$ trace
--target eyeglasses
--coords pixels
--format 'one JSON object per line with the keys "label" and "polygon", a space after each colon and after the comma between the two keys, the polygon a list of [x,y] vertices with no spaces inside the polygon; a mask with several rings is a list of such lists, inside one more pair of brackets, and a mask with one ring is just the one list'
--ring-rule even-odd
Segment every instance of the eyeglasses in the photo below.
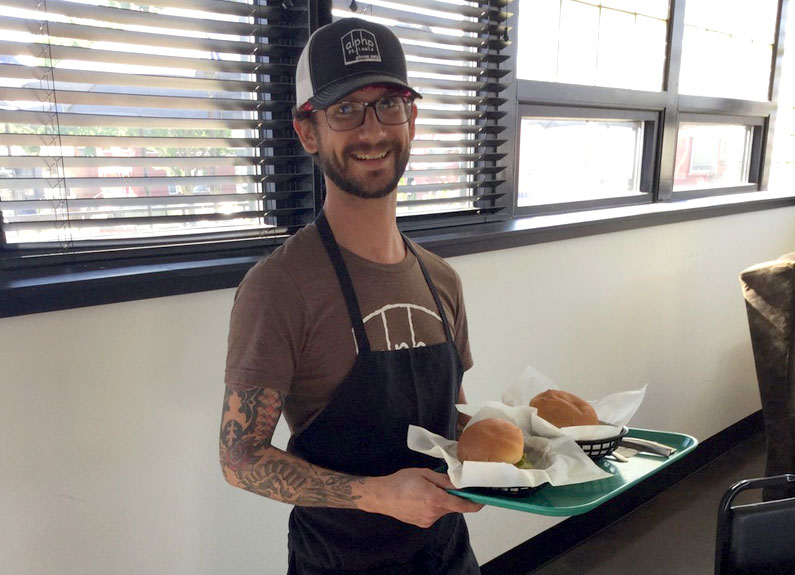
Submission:
{"label": "eyeglasses", "polygon": [[383,125],[400,125],[408,122],[411,114],[412,99],[406,96],[397,95],[384,97],[372,102],[350,101],[341,101],[324,109],[329,127],[336,131],[346,131],[355,129],[363,125],[368,107],[372,107],[377,118]]}

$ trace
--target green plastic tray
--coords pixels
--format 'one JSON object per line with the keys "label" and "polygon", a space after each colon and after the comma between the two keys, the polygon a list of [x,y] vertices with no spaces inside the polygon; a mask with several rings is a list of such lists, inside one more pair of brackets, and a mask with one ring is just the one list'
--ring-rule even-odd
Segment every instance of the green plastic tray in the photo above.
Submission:
{"label": "green plastic tray", "polygon": [[598,460],[596,464],[614,475],[609,478],[577,484],[554,487],[547,484],[523,497],[504,496],[471,492],[464,490],[449,490],[452,493],[479,503],[548,516],[571,516],[586,513],[675,462],[696,447],[698,441],[690,435],[642,429],[630,428],[627,436],[651,440],[677,448],[676,452],[667,458],[651,455],[639,454],[632,457],[626,462],[619,463],[610,458]]}

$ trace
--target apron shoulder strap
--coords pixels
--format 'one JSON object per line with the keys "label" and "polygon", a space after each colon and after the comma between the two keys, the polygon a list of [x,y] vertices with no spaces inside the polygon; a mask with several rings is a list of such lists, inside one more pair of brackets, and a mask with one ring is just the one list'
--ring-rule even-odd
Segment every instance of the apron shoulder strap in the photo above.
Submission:
{"label": "apron shoulder strap", "polygon": [[452,332],[438,293],[432,281],[429,273],[424,263],[417,253],[414,247],[407,237],[403,235],[404,243],[417,259],[426,282],[431,292],[439,312],[444,328],[447,340],[448,342],[453,342]]}
{"label": "apron shoulder strap", "polygon": [[325,248],[333,266],[343,293],[354,331],[359,353],[369,353],[370,349],[369,341],[366,334],[357,297],[341,252],[334,238],[333,233],[322,209],[315,221]]}

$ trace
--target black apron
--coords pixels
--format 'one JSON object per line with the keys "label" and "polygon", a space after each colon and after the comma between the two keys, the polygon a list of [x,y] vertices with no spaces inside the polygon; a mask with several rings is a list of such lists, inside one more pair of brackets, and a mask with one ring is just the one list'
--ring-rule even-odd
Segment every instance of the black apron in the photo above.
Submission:
{"label": "black apron", "polygon": [[[291,439],[288,450],[311,463],[343,473],[365,476],[387,475],[408,467],[436,468],[440,461],[408,449],[406,439],[408,424],[414,424],[451,439],[455,437],[457,413],[455,407],[463,374],[462,364],[437,292],[422,261],[417,259],[437,306],[446,334],[446,341],[440,344],[392,351],[371,351],[359,306],[344,260],[323,212],[315,221],[324,245],[334,267],[347,305],[358,347],[358,354],[351,372],[334,392],[328,404],[307,428]],[[480,571],[471,549],[464,519],[460,513],[447,514],[426,530],[383,515],[348,509],[304,507],[296,506],[290,515],[288,541],[290,564],[288,575],[364,574],[373,575],[477,575]],[[411,244],[404,238],[405,245],[417,256]]]}

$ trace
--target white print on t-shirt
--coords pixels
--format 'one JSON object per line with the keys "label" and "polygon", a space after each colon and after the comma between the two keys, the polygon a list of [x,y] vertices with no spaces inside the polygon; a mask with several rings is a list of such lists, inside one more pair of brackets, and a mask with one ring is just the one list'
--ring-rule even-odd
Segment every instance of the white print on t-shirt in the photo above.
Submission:
{"label": "white print on t-shirt", "polygon": [[[407,349],[410,347],[423,347],[427,344],[421,341],[417,341],[416,338],[412,316],[412,310],[422,312],[431,316],[441,323],[442,323],[441,317],[435,312],[425,307],[409,303],[401,304],[389,304],[371,313],[363,318],[363,323],[366,325],[368,321],[379,316],[381,317],[387,346],[387,349]],[[390,339],[390,333],[386,315],[387,311],[401,308],[406,310],[408,324],[411,335],[411,345],[407,342],[400,342],[393,345]],[[357,355],[358,353],[358,343],[356,342],[355,333],[352,329]]]}

